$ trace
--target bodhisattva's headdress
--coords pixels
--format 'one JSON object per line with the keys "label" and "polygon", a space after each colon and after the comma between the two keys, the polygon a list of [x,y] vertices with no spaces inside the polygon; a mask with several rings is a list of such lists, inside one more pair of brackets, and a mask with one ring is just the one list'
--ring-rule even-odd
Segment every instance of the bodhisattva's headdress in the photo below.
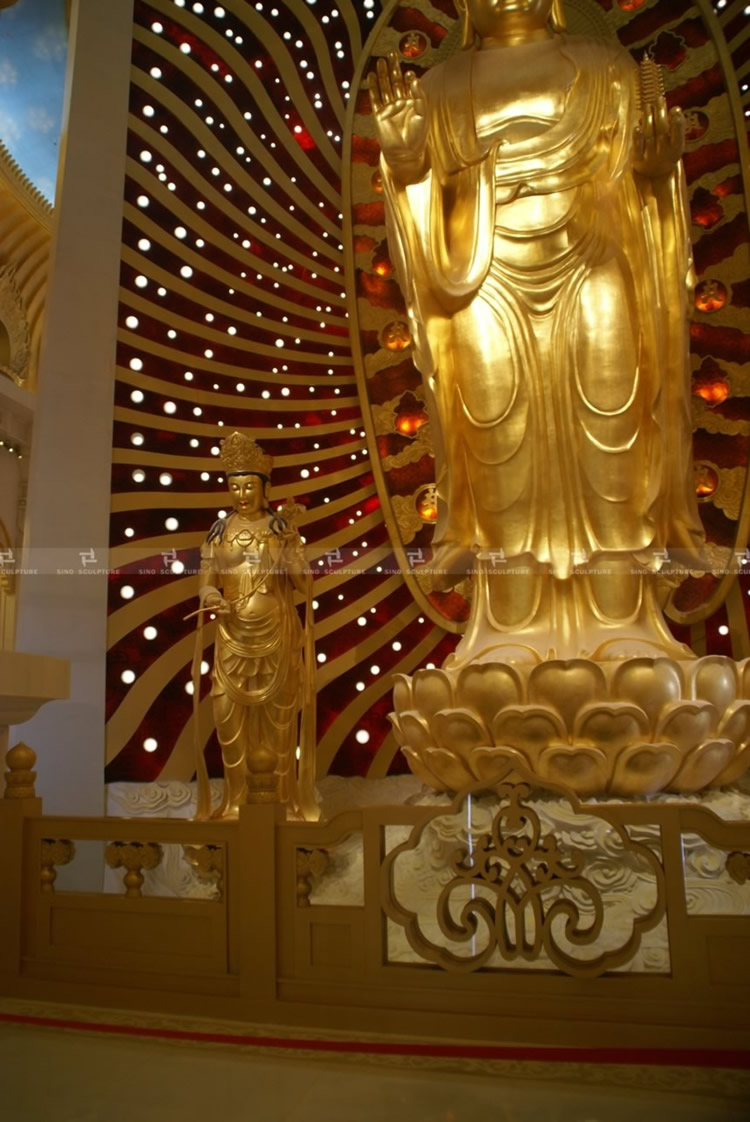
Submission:
{"label": "bodhisattva's headdress", "polygon": [[270,478],[273,462],[271,457],[265,454],[261,448],[253,439],[242,433],[235,431],[221,442],[220,460],[227,476],[238,474],[257,474]]}
{"label": "bodhisattva's headdress", "polygon": [[[475,46],[476,34],[469,15],[466,0],[457,0],[456,7],[462,22],[462,32],[461,49],[465,50]],[[564,32],[567,26],[564,11],[563,0],[553,0],[550,18],[550,25],[555,32]]]}

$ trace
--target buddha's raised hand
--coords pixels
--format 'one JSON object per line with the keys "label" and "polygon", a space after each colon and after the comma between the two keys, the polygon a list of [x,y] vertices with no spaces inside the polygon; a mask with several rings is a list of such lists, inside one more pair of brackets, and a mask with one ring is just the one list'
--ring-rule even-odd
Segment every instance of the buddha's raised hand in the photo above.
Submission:
{"label": "buddha's raised hand", "polygon": [[426,144],[429,126],[427,103],[414,72],[408,71],[402,75],[397,52],[390,52],[387,59],[378,59],[377,72],[369,74],[368,83],[377,136],[385,161],[401,179],[413,180],[420,177],[425,169]]}
{"label": "buddha's raised hand", "polygon": [[665,99],[661,96],[656,102],[645,105],[642,111],[641,118],[634,131],[634,169],[639,173],[649,178],[657,178],[669,174],[673,169],[683,154],[685,129],[683,113],[678,107],[668,111]]}

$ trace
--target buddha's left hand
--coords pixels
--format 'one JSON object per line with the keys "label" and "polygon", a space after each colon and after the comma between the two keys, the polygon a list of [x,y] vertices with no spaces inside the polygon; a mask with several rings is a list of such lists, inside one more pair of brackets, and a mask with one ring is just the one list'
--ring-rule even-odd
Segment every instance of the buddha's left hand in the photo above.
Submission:
{"label": "buddha's left hand", "polygon": [[661,98],[655,103],[646,105],[642,111],[641,118],[634,131],[634,151],[633,166],[635,171],[649,178],[658,178],[669,174],[680,159],[684,150],[684,139],[685,129],[683,113],[679,108],[667,109],[665,98]]}

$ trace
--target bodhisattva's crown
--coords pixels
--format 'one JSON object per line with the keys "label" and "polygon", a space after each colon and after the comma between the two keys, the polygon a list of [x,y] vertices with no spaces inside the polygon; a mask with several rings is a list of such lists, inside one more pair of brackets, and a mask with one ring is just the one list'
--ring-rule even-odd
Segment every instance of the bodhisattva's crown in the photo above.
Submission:
{"label": "bodhisattva's crown", "polygon": [[254,473],[270,477],[273,462],[271,457],[265,454],[259,445],[251,438],[239,432],[235,431],[222,441],[220,457],[224,470],[227,475],[238,473]]}

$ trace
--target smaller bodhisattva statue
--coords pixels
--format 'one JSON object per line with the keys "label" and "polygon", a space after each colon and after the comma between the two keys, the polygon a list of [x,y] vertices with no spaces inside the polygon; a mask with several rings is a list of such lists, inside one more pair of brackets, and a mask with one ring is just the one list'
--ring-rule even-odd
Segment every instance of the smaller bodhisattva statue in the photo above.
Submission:
{"label": "smaller bodhisattva statue", "polygon": [[[293,521],[297,508],[291,503],[278,512],[270,512],[268,496],[272,461],[252,438],[235,431],[221,443],[221,460],[235,512],[214,522],[201,551],[200,620],[209,613],[217,618],[211,692],[215,724],[222,753],[225,785],[221,805],[212,813],[207,770],[202,748],[197,753],[198,800],[196,818],[234,818],[246,802],[281,801],[306,820],[319,817],[314,785],[315,701],[312,623],[312,576],[306,565],[301,539]],[[294,601],[295,590],[306,597],[306,616],[303,630]],[[200,623],[194,663],[194,681],[199,673],[202,650]],[[199,690],[193,688],[196,730]],[[296,748],[300,744],[299,767]]]}

